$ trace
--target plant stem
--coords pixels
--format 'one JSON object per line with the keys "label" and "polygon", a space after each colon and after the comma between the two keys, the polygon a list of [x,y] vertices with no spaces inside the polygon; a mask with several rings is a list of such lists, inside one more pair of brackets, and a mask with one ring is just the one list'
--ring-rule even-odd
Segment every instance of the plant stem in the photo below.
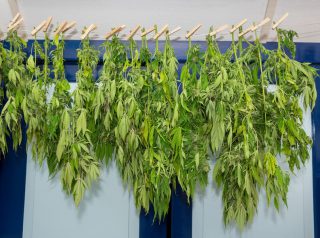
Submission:
{"label": "plant stem", "polygon": [[264,135],[266,138],[266,125],[267,121],[266,116],[266,105],[265,107],[266,102],[265,102],[266,100],[264,83],[263,68],[262,63],[261,48],[261,44],[257,35],[257,33],[255,30],[256,44],[258,47],[258,55],[259,61],[260,73],[261,89],[262,87],[263,102],[264,120],[265,130]]}

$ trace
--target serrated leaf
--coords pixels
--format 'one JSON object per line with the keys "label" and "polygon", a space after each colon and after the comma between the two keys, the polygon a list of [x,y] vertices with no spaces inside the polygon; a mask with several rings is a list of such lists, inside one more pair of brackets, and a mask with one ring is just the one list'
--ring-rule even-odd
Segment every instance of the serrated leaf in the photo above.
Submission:
{"label": "serrated leaf", "polygon": [[27,65],[29,69],[34,69],[35,68],[35,64],[34,60],[33,55],[30,55],[27,61]]}
{"label": "serrated leaf", "polygon": [[76,206],[80,206],[79,205],[82,200],[83,199],[86,187],[86,184],[83,179],[79,178],[76,181],[76,182],[73,189],[73,195]]}
{"label": "serrated leaf", "polygon": [[117,110],[116,111],[118,119],[121,119],[123,115],[123,106],[122,101],[119,101],[117,106]]}

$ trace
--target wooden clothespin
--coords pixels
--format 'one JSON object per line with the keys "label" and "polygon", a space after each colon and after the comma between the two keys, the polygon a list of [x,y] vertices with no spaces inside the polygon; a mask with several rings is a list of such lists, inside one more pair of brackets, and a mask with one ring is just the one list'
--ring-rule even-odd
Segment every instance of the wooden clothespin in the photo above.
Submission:
{"label": "wooden clothespin", "polygon": [[23,18],[21,18],[18,20],[8,28],[8,32],[15,29],[23,22]]}
{"label": "wooden clothespin", "polygon": [[247,20],[246,18],[244,19],[237,24],[231,29],[230,28],[230,33],[232,33],[239,28],[248,21]]}
{"label": "wooden clothespin", "polygon": [[46,20],[45,20],[41,22],[31,33],[32,36],[34,36],[44,27],[47,22]]}
{"label": "wooden clothespin", "polygon": [[82,35],[81,38],[81,40],[85,39],[91,31],[95,30],[97,27],[95,24],[92,24],[87,28],[86,29]]}
{"label": "wooden clothespin", "polygon": [[119,33],[121,31],[125,28],[125,25],[123,25],[115,28],[110,32],[106,34],[105,38],[108,39],[115,34]]}
{"label": "wooden clothespin", "polygon": [[64,33],[72,28],[76,25],[76,21],[73,21],[69,23],[62,29],[62,31],[60,32]]}
{"label": "wooden clothespin", "polygon": [[156,29],[153,27],[145,31],[141,34],[141,37],[143,37],[154,31]]}
{"label": "wooden clothespin", "polygon": [[275,29],[288,17],[289,13],[288,12],[286,13],[275,23],[274,24],[272,28],[274,30]]}
{"label": "wooden clothespin", "polygon": [[52,18],[54,17],[50,16],[47,20],[45,25],[43,29],[43,32],[47,32],[48,29],[52,21]]}
{"label": "wooden clothespin", "polygon": [[11,21],[8,26],[9,29],[15,22],[16,24],[16,20],[17,22],[18,20],[21,16],[22,15],[18,12],[15,16]]}
{"label": "wooden clothespin", "polygon": [[188,39],[203,25],[201,24],[199,24],[196,26],[190,31],[186,34],[185,38]]}
{"label": "wooden clothespin", "polygon": [[256,31],[256,30],[264,25],[270,21],[270,18],[268,17],[263,20],[257,25],[252,27],[251,31]]}
{"label": "wooden clothespin", "polygon": [[252,25],[251,26],[239,34],[239,37],[241,37],[248,33],[249,32],[253,30],[251,29],[255,26]]}
{"label": "wooden clothespin", "polygon": [[68,25],[67,21],[65,21],[61,23],[55,31],[55,35],[57,35],[61,33],[64,28],[65,26],[66,28],[67,23]]}
{"label": "wooden clothespin", "polygon": [[213,36],[224,30],[228,28],[229,26],[230,25],[226,24],[220,27],[216,30],[211,32],[211,33],[208,35]]}
{"label": "wooden clothespin", "polygon": [[152,38],[155,40],[156,40],[164,33],[168,30],[168,24],[167,24]]}
{"label": "wooden clothespin", "polygon": [[170,32],[168,33],[168,37],[169,36],[181,30],[183,28],[180,27],[178,27],[176,28]]}
{"label": "wooden clothespin", "polygon": [[198,29],[199,31],[200,26],[201,27],[203,26],[200,24],[196,26],[190,31],[186,34],[186,39],[189,39],[192,35],[193,37],[194,32],[195,34]]}
{"label": "wooden clothespin", "polygon": [[126,38],[126,40],[128,40],[134,37],[134,36],[141,27],[139,24],[137,27],[136,25],[136,29],[135,27]]}

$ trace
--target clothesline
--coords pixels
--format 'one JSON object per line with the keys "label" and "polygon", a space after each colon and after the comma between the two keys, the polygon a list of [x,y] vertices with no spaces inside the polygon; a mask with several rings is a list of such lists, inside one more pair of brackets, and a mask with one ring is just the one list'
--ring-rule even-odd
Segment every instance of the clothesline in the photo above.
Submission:
{"label": "clothesline", "polygon": [[[298,32],[299,37],[297,38],[306,38],[312,36],[319,36],[320,34],[320,30],[318,31],[312,31],[302,32]],[[93,39],[97,39],[95,40],[101,39],[99,40],[105,39],[96,33],[93,33],[90,38]],[[203,33],[199,34],[194,34],[193,37],[196,38],[200,37],[204,37],[208,36],[208,33]],[[171,38],[172,40],[179,39],[183,39],[184,37],[184,35],[176,35]],[[220,33],[218,39],[221,38],[223,38],[230,35],[230,33]],[[73,32],[71,32],[66,34],[65,35],[66,40],[67,39],[72,37],[74,35]],[[4,37],[1,37],[2,34],[3,36],[9,32],[1,32],[0,30],[0,39]],[[29,31],[25,30],[19,30],[19,32],[24,33],[29,33]],[[126,34],[122,34],[124,35],[119,35],[119,37],[120,39],[125,38]],[[32,38],[32,35],[30,34],[26,34],[27,37]],[[73,31],[76,33],[79,31],[75,30]]]}
{"label": "clothesline", "polygon": [[[212,30],[208,33],[202,34],[195,34],[202,26],[202,24],[199,24],[187,32],[185,36],[177,36],[173,38],[183,38],[190,39],[191,37],[214,36],[220,35],[221,36],[225,36],[229,34],[233,34],[237,35],[237,30],[247,22],[247,19],[244,19],[238,23],[232,26],[232,28],[227,24],[220,27]],[[141,36],[146,36],[154,31],[155,34],[152,39],[156,40],[165,34],[170,36],[183,29],[179,26],[169,32],[169,27],[170,26],[166,25],[159,30],[159,31],[154,27],[141,31]],[[31,34],[25,30],[20,30],[20,32],[25,33],[24,36],[26,37],[31,36],[35,37],[40,31],[47,33],[50,27],[52,27],[51,20],[52,22],[52,17],[47,18],[49,19],[43,21],[37,26],[32,30]],[[74,28],[76,24],[76,21],[70,22],[64,21],[54,30],[54,34],[57,35],[62,34],[67,35],[66,32],[69,31],[68,35],[70,35],[70,30],[74,29],[71,34],[78,31]],[[270,22],[270,18],[268,17],[257,24],[253,23],[247,28],[240,32],[239,32],[238,37],[242,37],[247,34],[251,32],[255,32],[259,30],[262,26]],[[18,30],[24,20],[19,12],[13,19],[10,23],[6,32],[0,32],[3,36],[14,30]],[[120,32],[124,30],[126,26],[124,25],[113,28],[113,29],[104,36],[107,40],[115,34],[120,35]],[[90,33],[97,29],[97,26],[94,24],[89,25],[91,26],[85,28],[82,32],[81,39],[88,37]],[[142,27],[139,24],[126,35],[124,35],[125,39],[128,40],[134,37]],[[276,22],[272,25],[272,29],[276,29],[288,16],[288,13],[286,13]],[[223,32],[228,30],[228,34]],[[92,35],[94,37],[98,37],[100,36]]]}

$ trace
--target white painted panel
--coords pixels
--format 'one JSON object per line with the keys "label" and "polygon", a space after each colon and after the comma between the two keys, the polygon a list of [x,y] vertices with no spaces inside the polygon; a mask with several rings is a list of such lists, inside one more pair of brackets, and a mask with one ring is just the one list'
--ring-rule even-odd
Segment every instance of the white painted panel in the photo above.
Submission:
{"label": "white painted panel", "polygon": [[76,208],[72,199],[66,196],[62,190],[59,179],[48,180],[48,169],[37,167],[29,155],[28,160],[27,181],[24,220],[24,227],[23,238],[55,238],[72,237],[83,238],[92,237],[137,238],[139,230],[139,218],[134,207],[130,207],[134,204],[130,195],[122,186],[116,167],[113,165],[107,170],[103,170],[100,183],[94,185],[78,208]]}
{"label": "white painted panel", "polygon": [[29,152],[28,157],[24,221],[24,227],[23,238],[56,238],[71,237],[84,238],[91,237],[138,238],[139,228],[139,218],[134,207],[134,203],[130,195],[123,186],[117,170],[114,164],[108,169],[102,171],[101,181],[93,186],[91,190],[87,192],[84,200],[77,209],[75,206],[73,200],[65,195],[61,188],[59,178],[51,180],[48,179],[48,172],[45,167],[39,168],[32,160]]}
{"label": "white painted panel", "polygon": [[[268,0],[163,0],[159,1],[141,0],[125,0],[120,2],[116,0],[57,0],[53,1],[47,0],[17,0],[24,18],[27,32],[28,33],[43,20],[50,15],[54,17],[53,22],[55,26],[60,22],[66,20],[77,20],[77,30],[68,36],[73,39],[79,39],[82,28],[93,23],[97,24],[98,28],[96,32],[98,38],[102,39],[105,33],[112,27],[119,25],[126,24],[127,28],[123,31],[125,35],[138,24],[148,28],[156,24],[160,25],[169,24],[170,30],[180,25],[183,29],[173,36],[180,36],[179,40],[184,40],[185,33],[195,25],[199,23],[204,25],[196,34],[193,39],[204,40],[210,26],[218,27],[224,24],[232,25],[244,18],[249,19],[244,27],[248,27],[252,23],[261,21],[264,17]],[[296,41],[307,42],[320,42],[320,14],[318,14],[320,4],[320,0],[277,0],[275,9],[274,20],[279,19],[284,13],[289,12],[289,16],[280,26],[288,29],[292,29],[298,32],[300,36]],[[12,16],[7,2],[12,0],[0,0],[0,29],[5,30],[8,23]],[[272,41],[276,40],[276,33],[270,29],[268,41]],[[231,40],[230,34],[224,32],[219,40]],[[249,33],[246,37],[253,40],[253,34]]]}
{"label": "white painted panel", "polygon": [[[285,29],[290,29],[294,30],[298,33],[299,37],[295,41],[304,42],[320,42],[320,17],[319,13],[320,5],[320,0],[277,0],[277,5],[275,14],[274,19],[279,19],[285,12],[289,12],[289,17],[279,26]],[[269,41],[273,41],[277,39],[275,31],[270,31]]]}
{"label": "white painted panel", "polygon": [[12,16],[8,2],[9,1],[4,0],[0,0],[0,37],[2,40],[2,36],[3,32],[5,32],[9,22],[12,18]]}
{"label": "white painted panel", "polygon": [[[210,183],[204,194],[198,193],[193,201],[193,223],[192,228],[193,238],[210,238],[214,237],[225,238],[282,238],[286,237],[295,238],[314,238],[313,206],[312,171],[312,155],[310,150],[310,159],[304,168],[291,177],[291,180],[288,195],[288,209],[282,204],[279,214],[273,207],[268,208],[265,194],[261,194],[258,209],[258,213],[255,217],[253,223],[246,228],[242,233],[235,228],[225,228],[223,221],[223,205],[221,199],[221,191],[217,189],[212,180],[212,172],[210,175]],[[304,115],[304,127],[308,135],[311,135],[311,114],[308,110]]]}
{"label": "white painted panel", "polygon": [[[139,217],[135,208],[133,198],[126,188],[123,187],[121,179],[117,169],[114,163],[107,169],[102,169],[100,181],[94,184],[91,189],[87,191],[84,199],[78,208],[74,205],[72,197],[66,196],[61,187],[59,176],[51,180],[48,177],[48,170],[45,165],[41,169],[32,159],[31,152],[29,149],[28,156],[27,167],[25,201],[24,224],[23,238],[65,238],[69,237],[86,238],[90,237],[99,238],[111,237],[114,238],[138,238],[139,232]],[[71,84],[73,89],[76,84]]]}
{"label": "white painted panel", "polygon": [[[253,21],[258,22],[263,18],[267,2],[267,0],[163,0],[159,1],[141,0],[125,0],[120,2],[116,0],[57,0],[53,1],[47,0],[17,0],[26,24],[26,30],[30,33],[32,29],[49,16],[53,16],[53,24],[57,25],[61,21],[67,20],[71,21],[76,19],[77,23],[76,30],[67,36],[73,39],[79,39],[83,27],[95,23],[98,27],[96,31],[98,39],[103,39],[105,34],[113,27],[125,24],[126,28],[122,34],[128,34],[130,30],[139,24],[147,29],[158,23],[159,28],[168,23],[171,30],[177,26],[181,26],[182,30],[175,34],[181,40],[185,40],[184,34],[198,24],[204,24],[192,39],[205,40],[205,35],[208,33],[210,26],[218,27],[225,24],[234,24],[240,21],[244,18],[248,18],[248,22],[245,27],[249,26]],[[230,39],[230,34],[226,32],[221,40]],[[137,34],[136,39],[140,39],[140,34]],[[44,36],[39,32],[39,37]]]}

